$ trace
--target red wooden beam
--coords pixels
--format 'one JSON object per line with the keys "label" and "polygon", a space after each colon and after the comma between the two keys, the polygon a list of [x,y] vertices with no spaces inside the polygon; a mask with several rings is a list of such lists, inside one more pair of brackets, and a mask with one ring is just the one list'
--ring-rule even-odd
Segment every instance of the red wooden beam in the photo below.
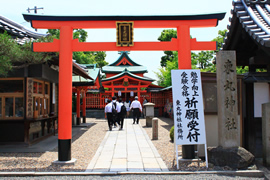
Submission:
{"label": "red wooden beam", "polygon": [[[177,39],[173,38],[170,42],[134,42],[134,46],[129,47],[123,46],[124,47],[118,46],[116,46],[116,42],[79,42],[78,39],[73,39],[72,44],[72,50],[75,51],[90,51],[88,50],[95,51],[177,51],[178,49],[178,44]],[[36,52],[58,52],[60,48],[60,45],[59,40],[55,40],[51,43],[34,43],[33,46],[33,50]],[[193,50],[216,50],[216,42],[197,42],[196,39],[190,39],[190,49]],[[184,43],[185,47],[186,43]]]}
{"label": "red wooden beam", "polygon": [[[73,28],[74,29],[101,29],[116,28],[116,21],[48,21],[36,20],[32,20],[32,26],[33,28],[46,29],[60,29],[60,27],[64,26],[68,26]],[[215,27],[217,24],[217,19],[205,19],[203,20],[150,20],[138,21],[134,21],[134,28],[175,28],[179,26],[186,25],[192,28],[209,27]]]}

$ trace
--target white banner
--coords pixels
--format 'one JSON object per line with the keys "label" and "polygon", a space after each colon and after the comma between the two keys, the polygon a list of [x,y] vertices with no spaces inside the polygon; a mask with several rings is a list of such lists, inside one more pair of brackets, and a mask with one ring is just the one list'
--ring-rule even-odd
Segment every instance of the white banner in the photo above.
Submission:
{"label": "white banner", "polygon": [[171,70],[172,84],[173,98],[174,120],[174,129],[175,143],[178,145],[206,144],[205,126],[204,115],[202,92],[201,77],[200,70],[189,70]]}

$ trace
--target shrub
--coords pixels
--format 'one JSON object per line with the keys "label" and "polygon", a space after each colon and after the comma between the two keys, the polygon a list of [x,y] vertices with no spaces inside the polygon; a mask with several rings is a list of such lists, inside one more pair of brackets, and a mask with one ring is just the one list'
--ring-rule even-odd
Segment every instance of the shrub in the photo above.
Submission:
{"label": "shrub", "polygon": [[172,126],[172,128],[170,130],[170,137],[172,142],[174,142],[174,126]]}

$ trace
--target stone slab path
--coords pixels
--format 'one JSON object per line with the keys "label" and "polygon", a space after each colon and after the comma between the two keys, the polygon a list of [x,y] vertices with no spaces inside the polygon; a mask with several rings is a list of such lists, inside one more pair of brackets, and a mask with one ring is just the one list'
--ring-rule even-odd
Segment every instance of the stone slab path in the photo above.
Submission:
{"label": "stone slab path", "polygon": [[140,124],[133,124],[133,120],[129,118],[124,120],[124,125],[123,130],[117,130],[120,128],[113,128],[113,130],[107,132],[95,155],[88,166],[85,172],[150,172],[163,172],[169,171],[159,154],[155,147],[149,138],[145,131]]}

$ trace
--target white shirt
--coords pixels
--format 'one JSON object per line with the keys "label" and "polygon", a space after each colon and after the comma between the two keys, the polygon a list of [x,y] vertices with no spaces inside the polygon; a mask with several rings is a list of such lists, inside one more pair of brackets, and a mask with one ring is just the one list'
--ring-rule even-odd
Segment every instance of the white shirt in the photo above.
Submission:
{"label": "white shirt", "polygon": [[120,103],[115,100],[112,101],[112,106],[115,102],[116,103],[116,107],[117,113],[120,113],[121,109],[121,106],[119,105]]}
{"label": "white shirt", "polygon": [[137,100],[133,100],[135,101],[132,101],[130,108],[130,109],[133,108],[139,108],[142,112],[142,107],[140,102]]}
{"label": "white shirt", "polygon": [[128,112],[130,108],[130,103],[128,102],[124,102],[124,105],[126,108]]}
{"label": "white shirt", "polygon": [[112,103],[111,102],[109,103],[105,106],[105,113],[112,113]]}
{"label": "white shirt", "polygon": [[121,111],[121,106],[124,104],[121,102],[119,102],[117,106],[117,112],[120,113]]}

